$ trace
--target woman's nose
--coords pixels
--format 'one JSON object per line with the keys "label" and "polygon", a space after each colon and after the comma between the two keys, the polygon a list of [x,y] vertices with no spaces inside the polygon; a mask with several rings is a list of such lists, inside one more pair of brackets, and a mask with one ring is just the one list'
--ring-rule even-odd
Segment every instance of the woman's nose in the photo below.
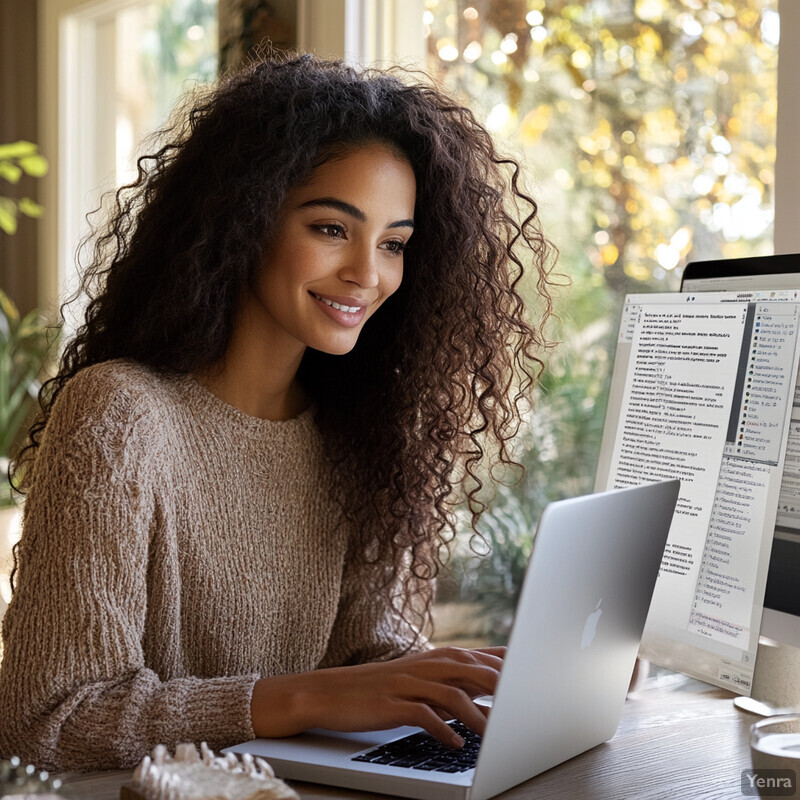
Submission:
{"label": "woman's nose", "polygon": [[363,288],[373,288],[379,284],[379,274],[377,266],[377,255],[373,247],[356,248],[349,254],[347,260],[340,270],[340,277],[347,282],[353,283]]}

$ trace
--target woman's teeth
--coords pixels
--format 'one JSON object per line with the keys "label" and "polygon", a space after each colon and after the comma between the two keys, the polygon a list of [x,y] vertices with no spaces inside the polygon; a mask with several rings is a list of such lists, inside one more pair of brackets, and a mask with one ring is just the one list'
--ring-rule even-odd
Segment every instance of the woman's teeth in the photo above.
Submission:
{"label": "woman's teeth", "polygon": [[353,307],[341,304],[315,294],[316,299],[338,310],[340,310],[346,313],[354,313],[361,310],[362,307],[356,306]]}

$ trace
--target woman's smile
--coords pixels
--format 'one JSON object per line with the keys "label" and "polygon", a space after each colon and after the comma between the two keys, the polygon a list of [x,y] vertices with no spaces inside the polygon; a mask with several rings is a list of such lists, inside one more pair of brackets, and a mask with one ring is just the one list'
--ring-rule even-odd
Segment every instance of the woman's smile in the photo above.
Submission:
{"label": "woman's smile", "polygon": [[336,322],[346,327],[353,327],[361,324],[366,313],[368,302],[348,297],[333,297],[322,295],[309,291],[310,296],[319,303],[323,312]]}

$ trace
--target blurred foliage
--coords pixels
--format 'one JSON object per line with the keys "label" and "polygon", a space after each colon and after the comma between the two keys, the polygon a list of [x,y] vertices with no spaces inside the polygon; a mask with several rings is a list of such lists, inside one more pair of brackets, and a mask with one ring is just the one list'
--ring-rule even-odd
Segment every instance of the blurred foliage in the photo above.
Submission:
{"label": "blurred foliage", "polygon": [[559,271],[568,275],[573,285],[557,297],[559,320],[551,335],[562,343],[548,358],[524,455],[527,477],[515,490],[501,490],[483,525],[494,554],[479,560],[457,551],[443,587],[457,586],[462,597],[480,600],[503,621],[515,603],[536,520],[547,501],[592,490],[620,312],[626,292],[677,290],[683,264],[691,260],[772,253],[772,236],[779,23],[775,0],[426,0],[425,21],[431,73],[470,105],[504,149],[518,155],[528,173],[533,195],[539,199],[543,229],[560,250]]}
{"label": "blurred foliage", "polygon": [[217,75],[218,42],[217,0],[142,0],[133,4],[123,4],[115,14],[115,23],[124,38],[115,57],[117,73],[115,84],[116,103],[111,113],[114,117],[116,162],[115,182],[118,187],[136,181],[138,173],[136,161],[139,156],[162,144],[154,134],[167,124],[180,98],[196,84],[202,85],[215,80]]}
{"label": "blurred foliage", "polygon": [[[0,508],[12,505],[14,501],[13,491],[7,478],[8,460],[21,429],[33,405],[39,389],[38,377],[43,367],[48,344],[48,327],[36,309],[23,317],[7,294],[0,288]],[[16,186],[25,175],[34,178],[44,177],[48,170],[48,161],[39,153],[37,144],[21,140],[13,143],[0,144],[0,178]],[[27,196],[17,197],[0,196],[0,230],[9,235],[17,233],[19,214],[37,219],[45,212],[43,206]]]}
{"label": "blurred foliage", "polygon": [[[0,178],[14,185],[18,184],[24,174],[36,178],[44,176],[48,169],[48,162],[38,151],[37,145],[21,140],[13,143],[0,144]],[[15,198],[0,196],[0,229],[11,236],[17,232],[19,214],[34,218],[40,218],[45,208],[29,197]]]}
{"label": "blurred foliage", "polygon": [[618,294],[642,290],[642,283],[661,282],[687,257],[733,256],[771,251],[771,197],[774,180],[778,19],[776,0],[703,1],[693,0],[476,0],[427,0],[429,66],[437,77],[457,89],[484,118],[488,128],[518,151],[542,186],[544,219],[570,267],[587,260],[605,285]]}
{"label": "blurred foliage", "polygon": [[176,87],[180,87],[187,81],[209,82],[216,79],[218,64],[218,4],[217,0],[155,0],[151,4],[152,22],[141,43],[144,74],[150,86],[155,90],[156,102],[161,116],[166,116],[175,102]]}
{"label": "blurred foliage", "polygon": [[16,434],[24,419],[32,400],[37,395],[39,387],[37,381],[49,345],[48,336],[48,327],[38,310],[31,311],[23,317],[6,293],[0,290],[0,457],[8,457]]}
{"label": "blurred foliage", "polygon": [[0,289],[0,508],[13,504],[14,494],[7,480],[7,465],[23,426],[34,407],[40,386],[39,377],[46,365],[47,356],[53,352],[59,336],[58,327],[49,324],[40,311],[34,310],[23,316],[5,292]]}

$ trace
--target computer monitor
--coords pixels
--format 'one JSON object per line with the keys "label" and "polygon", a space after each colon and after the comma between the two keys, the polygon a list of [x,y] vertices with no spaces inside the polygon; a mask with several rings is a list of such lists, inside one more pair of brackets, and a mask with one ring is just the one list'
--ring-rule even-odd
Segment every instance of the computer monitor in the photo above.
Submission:
{"label": "computer monitor", "polygon": [[628,295],[623,309],[595,486],[600,491],[664,477],[681,478],[681,491],[640,649],[644,658],[747,696],[753,685],[764,597],[782,483],[800,356],[800,285],[783,291],[740,291],[645,294]]}
{"label": "computer monitor", "polygon": [[[762,635],[794,648],[800,648],[800,592],[797,585],[800,580],[800,382],[795,395],[777,517],[767,580],[761,628]],[[680,292],[733,291],[765,291],[800,288],[800,254],[783,254],[770,256],[690,262],[684,269]]]}

